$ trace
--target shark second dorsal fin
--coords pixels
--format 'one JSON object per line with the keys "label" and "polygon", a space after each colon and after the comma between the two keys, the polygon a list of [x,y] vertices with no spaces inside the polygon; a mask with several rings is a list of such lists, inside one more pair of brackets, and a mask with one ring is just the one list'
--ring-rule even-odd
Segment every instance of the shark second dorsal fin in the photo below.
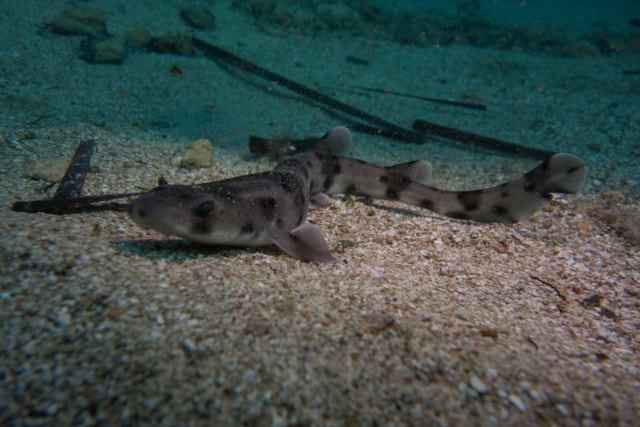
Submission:
{"label": "shark second dorsal fin", "polygon": [[345,154],[349,149],[351,144],[352,138],[350,131],[345,126],[338,126],[325,133],[319,140],[316,148],[326,149],[335,154]]}

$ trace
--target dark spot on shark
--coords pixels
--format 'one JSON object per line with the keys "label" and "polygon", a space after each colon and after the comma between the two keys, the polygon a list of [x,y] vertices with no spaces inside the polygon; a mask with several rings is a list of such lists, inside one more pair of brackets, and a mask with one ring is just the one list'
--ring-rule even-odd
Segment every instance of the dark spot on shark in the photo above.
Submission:
{"label": "dark spot on shark", "polygon": [[341,166],[340,164],[336,162],[335,166],[334,164],[334,169],[333,171],[335,175],[337,175],[341,173]]}
{"label": "dark spot on shark", "polygon": [[384,184],[388,184],[389,182],[389,177],[387,175],[383,175],[379,177],[379,181]]}
{"label": "dark spot on shark", "polygon": [[214,210],[215,206],[213,202],[211,201],[205,201],[194,206],[191,211],[194,215],[198,217],[205,218],[211,214]]}
{"label": "dark spot on shark", "polygon": [[390,199],[394,200],[399,198],[400,191],[398,189],[391,187],[386,190],[386,196]]}
{"label": "dark spot on shark", "polygon": [[345,194],[357,194],[358,190],[357,191],[357,186],[354,184],[350,184],[345,190]]}
{"label": "dark spot on shark", "polygon": [[412,183],[412,181],[409,177],[403,176],[402,178],[401,176],[400,183],[401,185],[406,187]]}
{"label": "dark spot on shark", "polygon": [[128,210],[130,215],[133,215],[133,212],[136,212],[137,216],[141,218],[146,218],[147,216],[147,210],[143,208],[138,208],[136,211],[134,204],[130,204]]}
{"label": "dark spot on shark", "polygon": [[254,231],[254,226],[252,222],[250,222],[241,227],[240,233],[243,234],[252,234]]}
{"label": "dark spot on shark", "polygon": [[471,212],[475,211],[479,208],[480,198],[483,190],[475,190],[473,191],[467,191],[461,192],[457,195],[457,199],[461,202],[466,212]]}
{"label": "dark spot on shark", "polygon": [[508,210],[506,207],[499,205],[497,205],[493,207],[493,210],[495,214],[501,217],[506,217],[507,213],[508,215]]}
{"label": "dark spot on shark", "polygon": [[434,206],[434,202],[432,200],[428,199],[424,199],[420,202],[420,206],[424,208],[429,210],[433,210]]}
{"label": "dark spot on shark", "polygon": [[493,208],[493,212],[504,220],[512,223],[517,222],[517,219],[513,217],[510,213],[508,208],[504,206],[500,205],[495,205]]}
{"label": "dark spot on shark", "polygon": [[277,204],[276,200],[272,197],[266,197],[258,199],[258,205],[262,211],[263,214],[266,219],[269,220],[273,219],[275,211]]}

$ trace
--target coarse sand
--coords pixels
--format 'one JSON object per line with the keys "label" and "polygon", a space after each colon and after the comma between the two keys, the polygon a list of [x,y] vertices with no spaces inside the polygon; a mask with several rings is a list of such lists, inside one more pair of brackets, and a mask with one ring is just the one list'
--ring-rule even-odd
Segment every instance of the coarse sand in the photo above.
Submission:
{"label": "coarse sand", "polygon": [[[25,167],[37,159],[70,158],[79,142],[91,138],[98,144],[83,194],[150,190],[161,176],[173,184],[205,182],[273,168],[275,162],[248,154],[247,136],[318,135],[342,122],[280,89],[224,70],[208,59],[131,52],[122,65],[87,64],[77,58],[78,40],[37,30],[38,24],[67,3],[56,1],[45,9],[26,6],[2,7],[5,21],[21,36],[1,58],[3,104],[0,129],[0,425],[386,426],[549,425],[586,426],[637,425],[640,414],[640,266],[637,193],[638,83],[617,73],[628,57],[567,59],[455,46],[426,49],[328,35],[290,39],[262,34],[223,3],[213,5],[219,33],[212,39],[245,56],[392,121],[406,124],[419,117],[501,138],[579,154],[590,168],[584,194],[559,196],[545,209],[514,225],[480,224],[455,220],[397,203],[333,197],[328,207],[310,212],[310,220],[321,228],[338,264],[328,265],[301,263],[275,248],[214,248],[170,238],[137,227],[122,210],[62,215],[11,212],[13,201],[47,198],[56,186],[24,176]],[[383,165],[423,157],[434,163],[433,185],[453,189],[489,186],[528,171],[536,162],[437,141],[416,147],[356,133],[350,155]],[[491,104],[485,113],[468,112],[389,97],[348,94],[348,84],[366,84],[445,96],[467,95]],[[214,167],[196,170],[179,169],[179,158],[189,143],[203,137],[214,141]],[[355,52],[371,61],[369,68],[344,64],[342,55]],[[122,8],[109,15],[112,28],[125,27]],[[168,72],[176,64],[184,75]],[[3,23],[2,37],[12,34]]]}

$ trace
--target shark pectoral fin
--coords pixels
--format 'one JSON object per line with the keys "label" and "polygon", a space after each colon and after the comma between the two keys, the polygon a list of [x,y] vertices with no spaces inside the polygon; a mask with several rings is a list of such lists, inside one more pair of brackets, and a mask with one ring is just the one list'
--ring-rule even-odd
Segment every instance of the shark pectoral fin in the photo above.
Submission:
{"label": "shark pectoral fin", "polygon": [[304,262],[336,263],[337,261],[328,250],[326,242],[320,228],[312,224],[307,223],[298,227],[291,231],[286,231],[274,229],[268,231],[268,236],[271,241],[286,253]]}
{"label": "shark pectoral fin", "polygon": [[310,196],[309,207],[311,209],[318,209],[324,207],[328,205],[331,199],[331,198],[323,193],[317,193]]}

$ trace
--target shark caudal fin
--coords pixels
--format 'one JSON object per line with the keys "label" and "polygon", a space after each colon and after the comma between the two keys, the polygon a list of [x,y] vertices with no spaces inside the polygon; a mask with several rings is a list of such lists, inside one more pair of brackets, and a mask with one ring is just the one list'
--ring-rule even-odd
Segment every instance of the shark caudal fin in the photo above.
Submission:
{"label": "shark caudal fin", "polygon": [[551,193],[578,193],[583,186],[586,176],[586,168],[584,162],[579,158],[570,154],[560,153],[550,157],[531,171],[518,178],[495,187],[477,190],[456,192],[433,189],[426,187],[421,190],[409,195],[410,202],[450,217],[472,220],[482,222],[498,222],[509,223],[516,222],[527,217],[548,204],[552,199]]}
{"label": "shark caudal fin", "polygon": [[536,191],[546,193],[552,192],[563,193],[577,193],[581,190],[586,178],[586,168],[584,162],[579,158],[573,155],[565,153],[560,153],[551,156],[540,165],[525,175],[529,183]]}
{"label": "shark caudal fin", "polygon": [[[506,222],[514,222],[525,218],[547,205],[552,199],[551,193],[578,193],[586,180],[586,168],[584,162],[579,158],[571,154],[559,153],[548,158],[537,167],[521,177],[517,179],[497,187],[493,191],[489,190],[493,197],[492,217],[487,218],[491,221]],[[502,208],[506,208],[506,213]]]}

